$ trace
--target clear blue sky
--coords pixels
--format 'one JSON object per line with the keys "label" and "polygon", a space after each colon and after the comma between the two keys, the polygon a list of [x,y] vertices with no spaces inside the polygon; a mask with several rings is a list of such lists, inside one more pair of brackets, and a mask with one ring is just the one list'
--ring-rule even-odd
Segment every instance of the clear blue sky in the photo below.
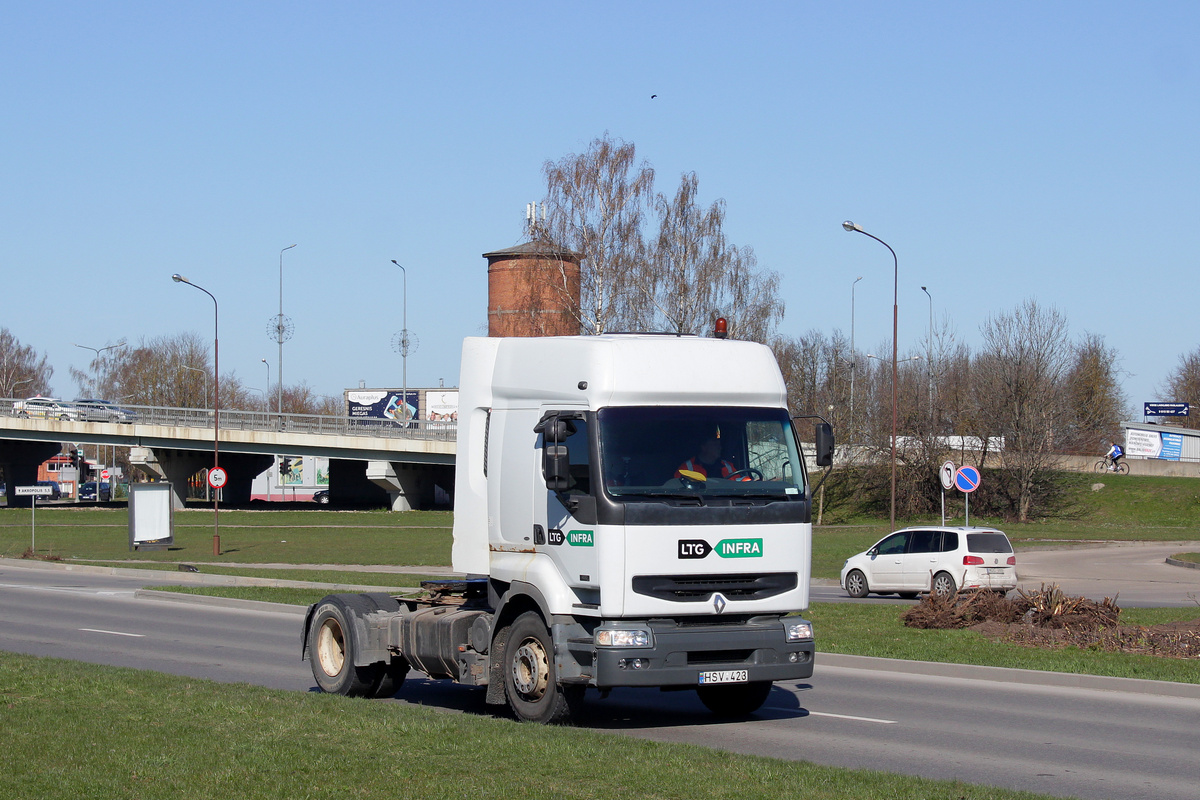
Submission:
{"label": "clear blue sky", "polygon": [[892,262],[885,248],[840,226],[851,218],[899,253],[900,350],[923,350],[930,306],[975,348],[980,321],[1032,297],[1065,313],[1075,336],[1098,332],[1121,354],[1129,399],[1141,409],[1179,359],[1197,346],[1196,285],[1199,217],[1200,4],[1076,2],[655,3],[5,2],[0,30],[0,273],[0,324],[50,357],[57,395],[75,397],[69,366],[86,367],[92,353],[75,347],[213,329],[209,298],[169,278],[178,271],[220,299],[222,373],[233,371],[250,387],[265,385],[264,356],[277,379],[276,345],[266,330],[279,305],[279,252],[285,245],[283,303],[296,328],[284,351],[284,378],[335,396],[347,387],[400,385],[402,364],[390,341],[402,325],[402,279],[393,257],[407,267],[407,322],[421,344],[408,358],[409,386],[455,385],[461,338],[486,331],[486,263],[480,254],[521,242],[524,205],[543,196],[542,163],[581,150],[603,132],[634,142],[670,193],[684,170],[698,173],[703,202],[726,199],[728,236],[783,276],[786,334],[850,329],[851,283],[857,275],[855,342],[869,353],[891,339]]}

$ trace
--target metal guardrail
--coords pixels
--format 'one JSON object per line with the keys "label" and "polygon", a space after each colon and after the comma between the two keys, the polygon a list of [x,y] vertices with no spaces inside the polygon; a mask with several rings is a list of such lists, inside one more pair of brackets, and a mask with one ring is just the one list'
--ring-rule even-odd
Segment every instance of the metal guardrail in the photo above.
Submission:
{"label": "metal guardrail", "polygon": [[[391,438],[452,441],[456,440],[457,422],[415,420],[405,423],[379,418],[357,418],[221,409],[219,422],[221,429]],[[212,429],[214,410],[131,405],[104,407],[92,404],[58,401],[55,408],[25,407],[26,400],[0,397],[0,416],[58,420],[64,422],[97,422],[127,424],[139,424]]]}

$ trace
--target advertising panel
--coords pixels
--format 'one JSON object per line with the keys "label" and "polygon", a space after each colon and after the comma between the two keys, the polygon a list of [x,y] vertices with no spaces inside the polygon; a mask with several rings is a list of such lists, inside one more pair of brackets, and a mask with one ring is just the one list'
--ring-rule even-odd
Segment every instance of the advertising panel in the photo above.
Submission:
{"label": "advertising panel", "polygon": [[1174,433],[1133,429],[1127,429],[1126,434],[1126,442],[1125,453],[1130,456],[1176,461],[1181,461],[1183,445],[1183,435]]}
{"label": "advertising panel", "polygon": [[458,411],[458,391],[426,390],[425,397],[425,419],[432,422],[456,422]]}
{"label": "advertising panel", "polygon": [[346,392],[349,417],[353,419],[385,419],[400,423],[416,418],[419,399],[419,390],[409,390],[405,399],[403,390],[357,390]]}
{"label": "advertising panel", "polygon": [[1162,448],[1162,441],[1159,432],[1134,429],[1126,429],[1126,444],[1125,448],[1126,455],[1147,458],[1158,458]]}

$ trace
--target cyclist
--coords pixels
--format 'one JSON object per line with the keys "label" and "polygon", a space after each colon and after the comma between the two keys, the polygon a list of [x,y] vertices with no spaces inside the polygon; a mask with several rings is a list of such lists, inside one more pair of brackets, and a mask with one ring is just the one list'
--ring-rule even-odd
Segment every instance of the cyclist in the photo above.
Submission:
{"label": "cyclist", "polygon": [[1109,469],[1111,471],[1118,471],[1118,462],[1124,455],[1123,449],[1120,446],[1116,441],[1112,441],[1111,446],[1106,456],[1111,462]]}

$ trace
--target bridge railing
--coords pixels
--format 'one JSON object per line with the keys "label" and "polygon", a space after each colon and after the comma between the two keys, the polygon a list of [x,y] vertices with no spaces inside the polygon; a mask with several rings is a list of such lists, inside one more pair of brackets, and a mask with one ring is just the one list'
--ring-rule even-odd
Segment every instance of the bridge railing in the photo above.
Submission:
{"label": "bridge railing", "polygon": [[[407,423],[379,418],[361,418],[221,409],[219,424],[224,429],[417,439],[426,439],[452,441],[456,439],[457,422],[412,420]],[[23,400],[0,397],[0,415],[53,419],[65,422],[96,422],[140,424],[200,428],[212,428],[214,410],[133,405],[108,406],[60,401],[52,408],[24,404]]]}

